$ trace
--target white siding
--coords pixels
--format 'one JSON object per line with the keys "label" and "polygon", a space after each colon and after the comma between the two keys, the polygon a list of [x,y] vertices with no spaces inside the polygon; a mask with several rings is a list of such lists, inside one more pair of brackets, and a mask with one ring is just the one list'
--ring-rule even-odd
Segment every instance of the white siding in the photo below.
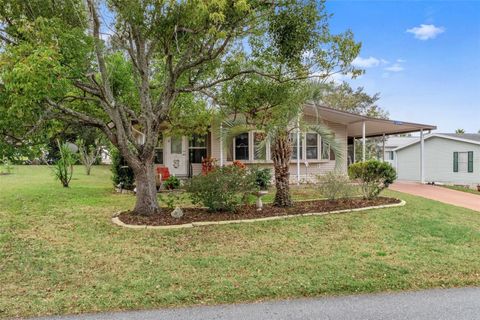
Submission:
{"label": "white siding", "polygon": [[[472,185],[480,183],[480,145],[438,137],[433,137],[425,140],[425,182],[437,182],[449,184],[467,184]],[[420,144],[418,143],[397,151],[397,161],[398,175],[400,180],[409,180],[420,181]],[[453,172],[453,152],[467,152],[473,150],[473,172]]]}

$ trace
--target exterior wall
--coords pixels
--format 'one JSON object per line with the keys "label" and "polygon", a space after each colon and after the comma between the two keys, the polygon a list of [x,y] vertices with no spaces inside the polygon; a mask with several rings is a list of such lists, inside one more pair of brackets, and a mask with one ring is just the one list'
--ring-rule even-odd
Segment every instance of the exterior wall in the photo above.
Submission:
{"label": "exterior wall", "polygon": [[[425,140],[425,182],[436,182],[450,184],[475,185],[480,183],[480,145],[438,137],[433,137]],[[418,143],[397,151],[397,161],[399,180],[409,180],[420,181],[420,144]],[[467,152],[473,150],[473,172],[453,172],[453,152]]]}
{"label": "exterior wall", "polygon": [[[396,167],[396,154],[393,150],[395,149],[390,147],[385,147],[385,151],[383,157],[384,161],[388,163],[394,167],[395,169]],[[389,158],[390,154],[389,152],[392,152],[393,154],[393,159],[391,159]]]}
{"label": "exterior wall", "polygon": [[[308,167],[305,163],[305,159],[300,159],[300,182],[312,182],[316,180],[316,176],[320,174],[324,174],[335,169],[336,164],[336,160],[308,160]],[[343,158],[341,163],[337,169],[346,174],[347,166],[347,129],[345,125],[333,123],[326,123],[335,134],[335,138],[341,143],[343,152]],[[212,128],[211,133],[211,157],[216,158],[220,164],[221,147],[219,133],[219,128]],[[260,167],[267,167],[273,169],[273,162],[270,160],[255,161],[241,161],[248,166],[256,165]],[[291,183],[296,182],[297,178],[297,160],[291,159],[290,171]],[[223,152],[224,164],[228,164],[232,161],[228,161],[225,149]],[[313,123],[314,118],[306,118],[305,120]]]}

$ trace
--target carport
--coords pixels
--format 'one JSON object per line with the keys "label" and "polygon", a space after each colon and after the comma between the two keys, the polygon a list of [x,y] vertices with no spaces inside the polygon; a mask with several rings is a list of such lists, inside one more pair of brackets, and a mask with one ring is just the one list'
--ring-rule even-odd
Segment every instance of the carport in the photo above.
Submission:
{"label": "carport", "polygon": [[432,125],[409,122],[403,121],[375,118],[338,110],[323,106],[310,104],[305,106],[305,112],[316,116],[323,121],[327,121],[346,125],[348,145],[353,145],[353,162],[355,162],[355,139],[361,139],[362,143],[362,161],[365,161],[366,147],[366,138],[382,137],[383,145],[383,157],[385,153],[385,140],[386,136],[420,132],[420,168],[421,182],[424,183],[424,135],[426,131],[436,130],[436,126]]}

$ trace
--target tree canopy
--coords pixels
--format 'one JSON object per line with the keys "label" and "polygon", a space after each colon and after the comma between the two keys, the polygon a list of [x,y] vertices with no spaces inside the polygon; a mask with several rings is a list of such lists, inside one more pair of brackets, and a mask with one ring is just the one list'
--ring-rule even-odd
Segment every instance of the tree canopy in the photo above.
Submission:
{"label": "tree canopy", "polygon": [[[56,1],[28,0],[0,0],[0,86],[0,110],[3,116],[0,125],[0,134],[18,138],[59,121],[76,123],[97,128],[103,132],[131,166],[141,187],[137,187],[137,195],[149,193],[151,200],[137,205],[135,211],[152,212],[158,208],[153,192],[154,186],[146,177],[152,174],[151,166],[159,133],[182,124],[182,130],[203,128],[211,115],[214,98],[222,85],[239,78],[255,75],[282,83],[335,73],[361,73],[350,65],[361,49],[350,31],[340,34],[331,34],[328,25],[328,17],[323,3],[312,0],[188,0],[177,1],[137,0],[60,0]],[[145,141],[139,144],[133,131],[133,124],[145,134]]]}

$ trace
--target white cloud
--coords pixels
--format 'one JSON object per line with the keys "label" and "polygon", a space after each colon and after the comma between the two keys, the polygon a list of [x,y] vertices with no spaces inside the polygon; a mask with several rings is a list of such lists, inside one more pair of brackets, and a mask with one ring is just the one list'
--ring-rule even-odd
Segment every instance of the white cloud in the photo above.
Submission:
{"label": "white cloud", "polygon": [[384,70],[392,72],[400,72],[404,70],[404,67],[399,63],[394,63],[394,64],[390,66],[385,68]]}
{"label": "white cloud", "polygon": [[397,59],[396,61],[399,63],[403,63],[407,61],[403,59]]}
{"label": "white cloud", "polygon": [[406,30],[406,32],[414,34],[415,38],[422,40],[434,39],[435,38],[440,34],[444,32],[446,28],[440,27],[436,27],[435,25],[431,24],[422,24],[418,27],[414,27]]}
{"label": "white cloud", "polygon": [[378,59],[374,57],[363,58],[359,56],[353,60],[352,65],[359,68],[368,68],[375,67],[381,64],[381,63],[385,63],[385,60],[381,59]]}

